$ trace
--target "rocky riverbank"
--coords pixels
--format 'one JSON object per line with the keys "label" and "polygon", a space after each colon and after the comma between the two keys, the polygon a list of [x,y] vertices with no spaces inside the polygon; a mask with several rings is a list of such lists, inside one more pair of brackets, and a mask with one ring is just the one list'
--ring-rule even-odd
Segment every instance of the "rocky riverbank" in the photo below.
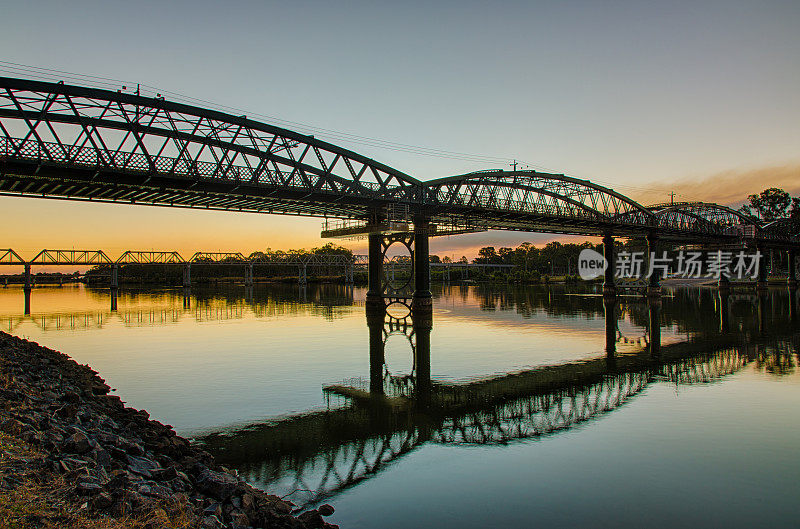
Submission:
{"label": "rocky riverbank", "polygon": [[293,516],[293,504],[248,486],[233,472],[215,463],[212,456],[175,433],[172,427],[149,419],[148,412],[127,407],[91,368],[79,364],[63,354],[0,332],[0,515],[0,527],[173,528],[200,529],[293,528],[337,528],[321,518],[334,512],[328,505]]}

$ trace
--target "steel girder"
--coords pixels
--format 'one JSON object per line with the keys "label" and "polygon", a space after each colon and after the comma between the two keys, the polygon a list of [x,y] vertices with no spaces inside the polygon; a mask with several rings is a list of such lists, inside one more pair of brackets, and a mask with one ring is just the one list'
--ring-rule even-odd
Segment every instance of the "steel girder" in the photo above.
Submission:
{"label": "steel girder", "polygon": [[189,263],[196,264],[246,264],[250,261],[239,252],[196,252],[188,261]]}
{"label": "steel girder", "polygon": [[285,253],[262,253],[258,252],[250,255],[249,261],[257,265],[281,265],[316,266],[320,267],[335,266],[351,266],[355,264],[355,259],[343,254],[309,254],[305,255],[301,254]]}
{"label": "steel girder", "polygon": [[114,261],[103,250],[41,250],[31,261],[26,261],[12,249],[0,249],[0,265],[23,265],[27,264],[72,265],[181,264],[241,264],[264,265],[296,265],[316,267],[343,266],[352,266],[366,260],[366,256],[357,256],[349,257],[343,254],[267,254],[256,252],[247,257],[240,253],[224,252],[196,252],[187,261],[176,251],[139,251],[127,250]]}
{"label": "steel girder", "polygon": [[420,183],[410,176],[358,154],[302,134],[222,112],[125,93],[62,84],[0,77],[0,160],[2,164],[0,193],[16,195],[29,195],[187,207],[311,215],[364,216],[371,209],[389,203],[416,201]]}
{"label": "steel girder", "polygon": [[24,265],[25,261],[12,249],[0,249],[0,264],[19,265]]}
{"label": "steel girder", "polygon": [[129,251],[123,253],[115,262],[115,264],[176,264],[185,263],[183,257],[177,252],[137,251]]}
{"label": "steel girder", "polygon": [[52,250],[46,249],[41,251],[30,261],[26,264],[53,265],[109,265],[114,263],[102,250]]}

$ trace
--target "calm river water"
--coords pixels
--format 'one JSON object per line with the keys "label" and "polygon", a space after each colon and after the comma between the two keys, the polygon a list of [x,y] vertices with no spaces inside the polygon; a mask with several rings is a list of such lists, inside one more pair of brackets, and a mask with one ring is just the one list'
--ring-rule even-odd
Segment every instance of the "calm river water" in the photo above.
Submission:
{"label": "calm river water", "polygon": [[[634,297],[620,299],[608,328],[602,297],[568,287],[436,286],[432,329],[410,323],[399,309],[371,330],[366,323],[363,289],[334,286],[257,285],[253,289],[181,290],[122,291],[112,312],[110,293],[79,286],[35,288],[26,316],[21,288],[0,288],[0,329],[64,352],[96,369],[130,406],[141,408],[205,446],[252,483],[305,507],[330,502],[337,510],[330,520],[345,529],[431,527],[796,527],[800,521],[800,387],[798,322],[785,287],[759,297],[751,290],[734,291],[723,299],[712,289],[670,290],[659,306]],[[616,354],[607,356],[607,326]],[[369,390],[385,392],[383,398],[367,398]]]}

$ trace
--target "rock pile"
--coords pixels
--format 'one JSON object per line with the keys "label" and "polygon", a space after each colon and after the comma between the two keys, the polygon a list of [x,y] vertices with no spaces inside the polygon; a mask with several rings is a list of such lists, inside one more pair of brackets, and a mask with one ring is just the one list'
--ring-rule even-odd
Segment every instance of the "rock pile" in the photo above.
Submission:
{"label": "rock pile", "polygon": [[98,516],[121,517],[151,513],[169,506],[178,506],[187,516],[187,526],[200,529],[295,528],[337,528],[322,519],[334,512],[329,504],[294,517],[293,504],[249,486],[234,473],[215,463],[212,456],[176,434],[171,427],[149,419],[148,412],[126,407],[117,395],[109,395],[110,387],[89,367],[78,364],[63,354],[0,332],[0,430],[34,448],[40,455],[6,463],[0,476],[0,492],[15,489],[23,473],[46,472],[62,476],[74,487],[74,500],[83,509]]}

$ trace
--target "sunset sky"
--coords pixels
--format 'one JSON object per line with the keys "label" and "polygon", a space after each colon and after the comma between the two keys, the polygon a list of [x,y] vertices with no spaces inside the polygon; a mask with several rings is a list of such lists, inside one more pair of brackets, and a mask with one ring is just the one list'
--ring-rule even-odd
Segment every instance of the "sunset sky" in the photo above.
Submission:
{"label": "sunset sky", "polygon": [[[705,200],[737,205],[749,194],[774,185],[800,195],[800,5],[797,1],[651,2],[373,2],[234,2],[195,2],[30,2],[5,5],[0,20],[1,60],[148,85],[258,114],[363,137],[474,155],[482,160],[421,155],[315,134],[425,180],[475,170],[501,167],[514,157],[536,168],[593,180],[646,203],[667,201],[674,190],[677,200]],[[320,246],[320,220],[237,213],[180,210],[141,206],[90,204],[23,198],[0,198],[0,247],[12,247],[26,257],[42,248],[102,248],[115,255],[127,249],[177,250],[186,256],[196,251],[280,249]],[[431,251],[442,255],[473,256],[481,245],[512,246],[524,241],[546,242],[550,236],[494,232],[434,240]],[[365,243],[344,241],[345,245],[363,254]],[[7,63],[0,63],[0,75],[15,76]]]}

